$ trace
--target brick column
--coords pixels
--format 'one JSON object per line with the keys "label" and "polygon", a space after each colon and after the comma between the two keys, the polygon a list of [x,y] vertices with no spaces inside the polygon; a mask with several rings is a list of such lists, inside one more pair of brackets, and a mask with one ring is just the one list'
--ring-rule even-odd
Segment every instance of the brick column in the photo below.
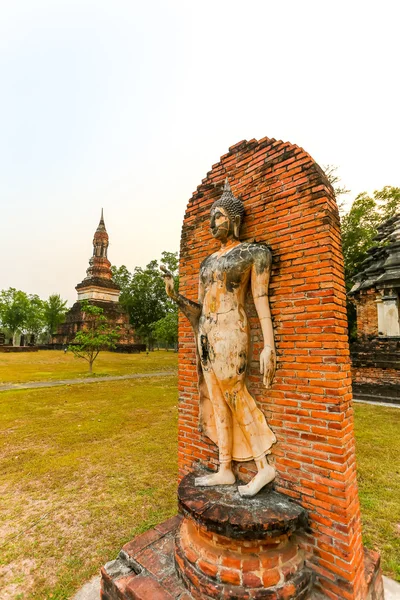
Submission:
{"label": "brick column", "polygon": [[[253,354],[249,375],[249,386],[277,437],[272,458],[278,471],[277,488],[308,510],[311,523],[311,533],[303,541],[309,564],[316,574],[317,584],[327,597],[334,599],[364,600],[366,596],[358,496],[357,491],[349,353],[347,335],[346,304],[338,212],[332,189],[322,171],[307,153],[297,146],[272,139],[243,141],[231,148],[212,169],[189,201],[182,230],[180,273],[180,292],[193,300],[197,299],[199,264],[218,247],[209,230],[209,211],[214,200],[221,195],[224,178],[228,176],[234,194],[242,198],[246,211],[241,240],[269,243],[273,254],[273,273],[271,283],[271,304],[278,354],[278,369],[272,391],[263,388],[258,366],[262,337],[252,300],[248,298]],[[215,445],[198,431],[199,394],[197,388],[196,358],[193,334],[188,321],[180,316],[179,376],[179,467],[181,477],[191,471],[196,462],[210,468],[217,468],[217,454]],[[237,465],[243,479],[255,472],[253,463]]]}

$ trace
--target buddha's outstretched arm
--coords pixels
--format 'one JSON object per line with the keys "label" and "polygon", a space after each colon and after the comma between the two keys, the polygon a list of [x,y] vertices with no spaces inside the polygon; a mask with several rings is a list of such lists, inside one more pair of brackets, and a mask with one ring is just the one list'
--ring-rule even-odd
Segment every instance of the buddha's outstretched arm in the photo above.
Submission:
{"label": "buddha's outstretched arm", "polygon": [[[167,295],[173,300],[175,301],[180,309],[190,322],[193,328],[197,328],[202,309],[202,304],[193,301],[176,292],[174,286],[174,281],[172,275],[165,267],[161,266],[163,273]],[[202,298],[200,298],[200,302],[201,302]],[[201,296],[201,291],[199,295]]]}
{"label": "buddha's outstretched arm", "polygon": [[257,253],[252,267],[251,280],[251,284],[253,299],[260,322],[264,341],[264,347],[260,356],[260,371],[263,376],[263,383],[268,388],[272,383],[276,368],[276,356],[274,336],[272,321],[269,303],[269,290],[268,292],[272,260],[270,251],[266,247],[261,247]]}

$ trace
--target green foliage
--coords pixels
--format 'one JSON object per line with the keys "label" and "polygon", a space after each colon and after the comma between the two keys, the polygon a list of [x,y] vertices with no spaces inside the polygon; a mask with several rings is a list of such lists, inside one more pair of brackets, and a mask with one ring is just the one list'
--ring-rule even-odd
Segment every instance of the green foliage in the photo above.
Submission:
{"label": "green foliage", "polygon": [[13,344],[15,344],[15,337],[18,330],[22,330],[27,322],[30,303],[27,294],[14,288],[10,288],[7,290],[2,290],[0,294],[0,317],[2,325],[10,331],[13,337]]}
{"label": "green foliage", "polygon": [[109,350],[115,348],[116,342],[118,338],[118,329],[111,329],[103,309],[84,300],[81,304],[81,308],[84,315],[85,329],[78,331],[72,343],[68,349],[71,350],[76,357],[85,359],[89,364],[89,373],[92,373],[94,361],[102,350]]}
{"label": "green foliage", "polygon": [[27,294],[14,288],[0,291],[0,320],[3,328],[5,329],[12,335],[14,345],[17,332],[33,335],[37,338],[46,328],[49,333],[54,330],[63,319],[66,311],[66,302],[61,300],[60,295],[54,295],[50,296],[48,301],[41,300],[39,296],[35,294]]}
{"label": "green foliage", "polygon": [[[131,322],[137,333],[145,339],[149,345],[152,345],[154,334],[154,323],[161,320],[169,314],[176,312],[176,308],[166,294],[164,282],[157,260],[152,260],[144,269],[137,266],[131,274],[125,265],[118,268],[112,266],[113,279],[121,288],[120,302],[129,312]],[[177,253],[163,252],[160,263],[173,274],[177,287],[178,283],[178,277],[177,273],[178,265]]]}
{"label": "green foliage", "polygon": [[58,326],[64,321],[65,315],[67,308],[66,309],[67,302],[62,300],[59,294],[53,294],[49,296],[48,300],[44,302],[43,310],[44,314],[44,323],[49,337],[56,332]]}
{"label": "green foliage", "polygon": [[36,338],[43,331],[44,325],[44,303],[37,294],[32,294],[28,296],[29,301],[29,305],[27,311],[26,318],[23,329],[25,333],[34,335]]}
{"label": "green foliage", "polygon": [[382,190],[378,190],[374,192],[374,197],[380,208],[382,223],[391,217],[399,210],[400,206],[400,187],[385,186]]}
{"label": "green foliage", "polygon": [[343,216],[341,224],[342,234],[342,243],[345,267],[345,277],[348,290],[351,287],[354,274],[361,270],[361,263],[365,260],[368,249],[373,245],[373,240],[377,233],[377,228],[381,222],[381,216],[378,209],[378,205],[375,199],[370,197],[365,191],[356,197],[348,213]]}
{"label": "green foliage", "polygon": [[152,328],[154,335],[155,339],[167,346],[176,346],[178,339],[178,311],[176,306],[174,311],[169,312],[166,316],[152,324]]}
{"label": "green foliage", "polygon": [[178,253],[176,252],[172,253],[172,252],[163,251],[162,254],[161,261],[160,261],[162,265],[166,267],[174,276],[175,277],[177,277],[177,273],[179,265]]}
{"label": "green foliage", "polygon": [[372,197],[365,192],[360,193],[356,198],[347,214],[342,217],[342,240],[345,268],[346,286],[348,290],[352,287],[354,275],[361,270],[361,266],[367,255],[368,250],[377,243],[374,239],[377,234],[378,226],[394,215],[400,207],[400,188],[386,186],[381,190],[375,190]]}

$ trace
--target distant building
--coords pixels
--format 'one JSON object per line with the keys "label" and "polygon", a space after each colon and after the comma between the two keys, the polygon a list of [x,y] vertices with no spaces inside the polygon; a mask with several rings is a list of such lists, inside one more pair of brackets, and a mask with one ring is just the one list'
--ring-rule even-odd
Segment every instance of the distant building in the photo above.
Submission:
{"label": "distant building", "polygon": [[368,251],[368,256],[362,264],[362,270],[355,276],[355,283],[349,294],[356,307],[357,313],[357,341],[351,344],[351,355],[353,367],[353,382],[357,384],[400,385],[400,331],[399,308],[400,286],[400,212],[379,226],[376,238],[376,245]]}
{"label": "distant building", "polygon": [[66,313],[65,322],[59,326],[57,332],[52,339],[52,343],[57,347],[61,347],[71,343],[74,339],[77,332],[85,328],[85,315],[80,304],[85,300],[92,304],[101,307],[112,328],[119,328],[119,338],[117,344],[117,350],[136,351],[134,330],[129,322],[129,315],[119,302],[120,288],[112,279],[111,264],[107,257],[109,242],[109,237],[106,230],[102,209],[101,218],[93,239],[93,254],[89,261],[89,266],[86,277],[76,287],[78,298],[72,308]]}
{"label": "distant building", "polygon": [[349,295],[354,299],[357,310],[357,337],[400,337],[399,306],[400,278],[400,212],[380,226],[376,237],[377,245],[369,250],[367,259],[363,263],[363,270],[358,273],[355,278],[355,283]]}

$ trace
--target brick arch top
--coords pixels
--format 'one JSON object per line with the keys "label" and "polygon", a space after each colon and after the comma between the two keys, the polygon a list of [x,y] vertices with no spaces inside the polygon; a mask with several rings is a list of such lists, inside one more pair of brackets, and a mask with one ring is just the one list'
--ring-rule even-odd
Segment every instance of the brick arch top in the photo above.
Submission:
{"label": "brick arch top", "polygon": [[[182,230],[180,257],[180,293],[193,300],[197,299],[199,266],[202,261],[218,247],[209,230],[209,214],[212,203],[220,196],[227,175],[234,194],[243,200],[246,212],[240,240],[267,243],[273,252],[273,268],[270,286],[270,299],[278,358],[276,378],[271,390],[264,389],[258,367],[258,356],[262,346],[262,335],[251,298],[248,299],[253,358],[248,375],[249,387],[278,439],[272,455],[278,471],[277,487],[309,510],[313,535],[305,544],[323,588],[335,597],[334,576],[340,583],[340,594],[347,588],[349,598],[359,598],[364,584],[360,521],[356,479],[350,370],[347,330],[346,305],[338,212],[332,188],[322,170],[304,150],[290,143],[264,138],[259,141],[243,141],[231,147],[201,182],[188,204]],[[217,466],[216,446],[198,430],[199,404],[194,336],[187,320],[181,314],[179,345],[179,467],[181,476],[192,470],[197,461],[211,469]],[[244,478],[252,472],[248,463],[238,467]],[[324,552],[333,553],[331,562],[320,557]],[[327,538],[332,548],[325,549]]]}

